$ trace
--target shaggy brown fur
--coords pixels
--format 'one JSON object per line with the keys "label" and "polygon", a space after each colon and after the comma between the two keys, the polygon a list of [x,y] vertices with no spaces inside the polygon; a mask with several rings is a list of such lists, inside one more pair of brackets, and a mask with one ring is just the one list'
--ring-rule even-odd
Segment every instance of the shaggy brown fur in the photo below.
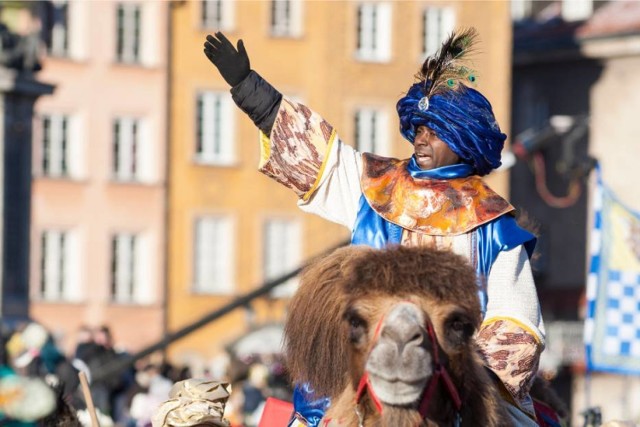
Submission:
{"label": "shaggy brown fur", "polygon": [[[292,379],[296,383],[309,382],[318,394],[331,397],[333,403],[326,417],[340,418],[343,425],[357,425],[353,402],[355,389],[363,372],[377,320],[394,304],[403,301],[410,301],[419,306],[434,325],[442,358],[463,400],[461,416],[464,425],[490,426],[507,425],[497,389],[483,366],[473,336],[482,321],[478,298],[475,272],[464,259],[451,253],[425,248],[394,247],[383,250],[351,246],[336,251],[310,266],[302,275],[300,288],[291,303],[285,330],[287,362]],[[385,407],[383,420],[379,419],[371,408],[364,408],[368,415],[366,425],[416,425],[417,412],[413,408]],[[448,396],[439,391],[431,402],[429,416],[433,423],[447,424],[452,421],[455,412]],[[356,344],[352,336],[354,312],[366,339]]]}

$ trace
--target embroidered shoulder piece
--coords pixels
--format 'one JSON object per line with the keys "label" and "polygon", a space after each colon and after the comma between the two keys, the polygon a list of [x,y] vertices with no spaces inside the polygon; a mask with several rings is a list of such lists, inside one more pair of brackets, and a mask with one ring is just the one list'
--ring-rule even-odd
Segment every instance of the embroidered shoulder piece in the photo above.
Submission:
{"label": "embroidered shoulder piece", "polygon": [[463,234],[506,213],[514,210],[513,206],[487,186],[479,176],[450,179],[414,179],[407,170],[408,160],[400,160],[363,153],[364,166],[361,180],[362,190],[370,206],[381,216],[388,221],[415,232],[441,236]]}

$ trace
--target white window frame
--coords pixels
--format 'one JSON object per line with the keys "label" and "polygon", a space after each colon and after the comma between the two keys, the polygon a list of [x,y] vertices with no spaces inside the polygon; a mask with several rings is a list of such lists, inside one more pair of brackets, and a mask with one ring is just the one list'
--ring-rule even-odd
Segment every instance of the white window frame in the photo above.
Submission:
{"label": "white window frame", "polygon": [[150,302],[150,292],[142,292],[142,288],[147,282],[146,267],[146,263],[142,261],[141,255],[145,254],[142,235],[138,233],[123,232],[119,232],[112,235],[109,244],[111,278],[110,287],[110,291],[111,301],[116,304],[142,304]]}
{"label": "white window frame", "polygon": [[128,64],[140,64],[142,60],[142,35],[143,9],[141,4],[129,2],[117,3],[116,12],[116,61]]}
{"label": "white window frame", "polygon": [[195,161],[202,164],[224,166],[236,164],[235,105],[228,91],[202,91],[197,94],[196,101]]}
{"label": "white window frame", "polygon": [[146,121],[140,118],[127,116],[117,116],[112,123],[112,172],[114,180],[120,182],[133,182],[148,183],[152,182],[154,177],[152,169],[153,163],[153,154],[148,134],[149,130]]}
{"label": "white window frame", "polygon": [[34,169],[39,176],[48,178],[81,179],[84,175],[84,153],[82,140],[81,118],[71,114],[42,112],[36,118],[33,134],[34,142]]}
{"label": "white window frame", "polygon": [[454,31],[456,23],[456,17],[454,7],[445,7],[431,6],[424,9],[422,27],[423,35],[423,44],[422,49],[423,57],[429,56],[435,54],[441,46],[443,41]]}
{"label": "white window frame", "polygon": [[369,152],[385,156],[391,155],[388,133],[388,114],[383,110],[371,107],[361,107],[356,109],[354,116],[354,144],[357,151],[362,152]]}
{"label": "white window frame", "polygon": [[58,57],[69,57],[71,52],[71,41],[69,33],[70,27],[70,4],[68,0],[55,0],[51,3],[54,9],[54,21],[53,26],[51,29],[51,43],[49,49],[50,55]]}
{"label": "white window frame", "polygon": [[570,22],[584,20],[590,17],[593,13],[594,3],[593,5],[593,0],[561,0],[561,12],[562,18],[566,21]]}
{"label": "white window frame", "polygon": [[231,295],[235,290],[235,224],[233,218],[227,215],[208,215],[195,218],[193,240],[194,244],[193,269],[193,292],[197,294],[220,295]]}
{"label": "white window frame", "polygon": [[270,0],[270,34],[274,37],[301,37],[303,30],[303,2],[300,0]]}
{"label": "white window frame", "polygon": [[201,0],[200,3],[200,17],[199,17],[201,28],[206,29],[213,29],[217,30],[230,31],[235,28],[235,9],[236,5],[235,0]]}
{"label": "white window frame", "polygon": [[76,302],[81,300],[80,277],[80,251],[77,233],[70,230],[60,229],[45,229],[40,233],[39,248],[40,252],[39,267],[40,274],[38,286],[38,295],[43,301],[60,302]]}
{"label": "white window frame", "polygon": [[70,127],[71,121],[69,115],[57,114],[43,114],[41,117],[41,130],[40,134],[41,142],[41,162],[40,166],[43,176],[50,177],[68,177],[72,175],[70,161],[71,155],[70,150],[71,146],[70,141]]}
{"label": "white window frame", "polygon": [[[301,252],[302,248],[301,229],[300,221],[278,218],[271,218],[264,221],[263,232],[263,280],[268,281],[273,280],[299,267],[302,261]],[[277,298],[287,298],[292,296],[297,289],[299,282],[298,277],[294,277],[277,287],[271,292],[271,296]]]}
{"label": "white window frame", "polygon": [[361,61],[378,62],[388,62],[391,57],[392,21],[392,5],[387,2],[362,2],[357,4],[356,31],[356,58]]}

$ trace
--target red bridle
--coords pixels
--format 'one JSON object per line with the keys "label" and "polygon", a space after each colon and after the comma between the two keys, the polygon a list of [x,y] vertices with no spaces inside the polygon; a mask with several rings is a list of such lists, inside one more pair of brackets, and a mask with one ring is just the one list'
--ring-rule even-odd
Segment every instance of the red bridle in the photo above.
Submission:
{"label": "red bridle", "polygon": [[[441,379],[450,396],[457,411],[460,411],[462,404],[460,396],[446,368],[440,361],[437,338],[432,324],[428,319],[426,322],[426,329],[432,345],[433,362],[432,366],[433,372],[425,387],[418,410],[422,419],[426,418],[430,402]],[[355,401],[356,405],[356,411],[359,417],[361,416],[357,409],[360,402],[365,393],[368,393],[375,406],[378,413],[382,413],[383,407],[372,386],[367,372],[365,371],[360,380],[356,393]],[[383,316],[378,323],[374,335],[374,344],[378,340],[382,325],[385,316]]]}

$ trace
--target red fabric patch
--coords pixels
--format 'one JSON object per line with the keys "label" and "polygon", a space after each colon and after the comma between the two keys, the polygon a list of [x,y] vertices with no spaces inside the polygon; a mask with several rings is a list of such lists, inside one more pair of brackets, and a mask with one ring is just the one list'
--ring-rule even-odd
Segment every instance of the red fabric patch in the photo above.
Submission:
{"label": "red fabric patch", "polygon": [[294,411],[292,403],[269,397],[266,401],[263,413],[260,420],[258,427],[286,427]]}

